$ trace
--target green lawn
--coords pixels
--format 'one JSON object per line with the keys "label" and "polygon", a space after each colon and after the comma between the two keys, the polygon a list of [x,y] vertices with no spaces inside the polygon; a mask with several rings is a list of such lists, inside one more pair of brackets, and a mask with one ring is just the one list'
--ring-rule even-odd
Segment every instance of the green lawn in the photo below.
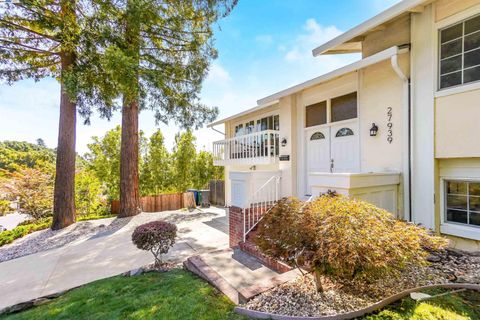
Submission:
{"label": "green lawn", "polygon": [[[480,319],[480,293],[473,291],[464,291],[466,292],[455,293],[422,302],[416,302],[408,297],[399,302],[394,304],[374,315],[369,316],[362,318],[365,320],[468,320]],[[445,292],[442,288],[425,292],[432,295]]]}
{"label": "green lawn", "polygon": [[[149,273],[134,277],[123,277],[119,276],[94,282],[78,289],[74,290],[51,302],[24,312],[1,317],[0,320],[27,319],[159,319],[165,320],[174,319],[186,320],[191,319],[206,319],[211,320],[224,319],[239,320],[244,318],[233,313],[233,304],[204,281],[190,273],[182,270],[176,270],[165,273]],[[362,318],[362,320],[455,320],[480,319],[480,292],[466,291],[418,303],[409,298],[402,300],[375,314]],[[433,295],[446,291],[440,289],[426,292]]]}
{"label": "green lawn", "polygon": [[222,319],[244,319],[233,313],[234,305],[225,297],[204,281],[190,273],[182,270],[175,270],[165,273],[149,273],[134,277],[125,277],[119,276],[94,282],[78,289],[73,290],[61,297],[47,304],[16,314],[11,314],[0,319],[90,319],[160,319],[164,320],[173,319],[206,319],[211,320]]}

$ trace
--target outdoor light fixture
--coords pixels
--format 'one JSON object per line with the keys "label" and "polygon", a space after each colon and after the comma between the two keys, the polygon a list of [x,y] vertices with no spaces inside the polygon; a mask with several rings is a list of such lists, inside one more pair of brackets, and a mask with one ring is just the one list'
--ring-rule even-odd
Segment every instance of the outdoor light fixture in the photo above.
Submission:
{"label": "outdoor light fixture", "polygon": [[378,126],[374,123],[372,123],[372,126],[370,130],[370,136],[372,136],[372,137],[377,135],[378,130]]}
{"label": "outdoor light fixture", "polygon": [[283,147],[285,147],[287,144],[287,139],[286,138],[282,138],[281,145]]}

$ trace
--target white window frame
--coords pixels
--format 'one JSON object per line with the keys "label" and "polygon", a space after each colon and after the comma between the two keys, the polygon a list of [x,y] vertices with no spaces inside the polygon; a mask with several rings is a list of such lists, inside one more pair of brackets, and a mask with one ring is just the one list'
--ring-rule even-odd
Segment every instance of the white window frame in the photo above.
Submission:
{"label": "white window frame", "polygon": [[440,31],[456,24],[470,19],[480,14],[480,3],[479,5],[475,5],[465,10],[441,20],[435,23],[432,36],[434,40],[433,49],[433,63],[436,64],[434,79],[433,78],[435,89],[434,88],[435,97],[442,97],[456,94],[480,89],[480,81],[471,82],[441,89],[440,86],[440,48],[441,44],[440,39]]}
{"label": "white window frame", "polygon": [[251,133],[261,132],[256,130],[257,120],[260,120],[267,117],[274,116],[272,117],[278,116],[279,118],[279,126],[280,124],[280,114],[279,110],[272,110],[272,111],[264,113],[260,115],[253,117],[246,118],[245,120],[237,120],[234,122],[232,122],[232,137],[235,137],[235,128],[239,125],[243,125],[244,134],[243,135],[245,134],[245,124],[251,122],[249,121],[254,121],[254,131]]}
{"label": "white window frame", "polygon": [[453,176],[445,176],[440,179],[440,193],[441,197],[440,206],[440,213],[441,219],[440,232],[444,234],[450,235],[476,240],[480,240],[480,227],[472,226],[466,224],[451,222],[446,220],[446,203],[447,199],[446,194],[446,190],[445,186],[447,181],[472,182],[480,182],[480,179],[470,178],[461,178]]}

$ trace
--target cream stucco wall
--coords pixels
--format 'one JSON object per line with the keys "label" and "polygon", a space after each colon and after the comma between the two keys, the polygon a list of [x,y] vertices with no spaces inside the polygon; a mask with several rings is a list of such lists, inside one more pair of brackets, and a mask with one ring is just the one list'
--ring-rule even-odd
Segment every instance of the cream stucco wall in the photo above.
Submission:
{"label": "cream stucco wall", "polygon": [[[385,61],[369,67],[361,71],[359,90],[360,121],[361,135],[361,167],[364,172],[374,171],[378,172],[389,171],[395,171],[400,172],[402,169],[402,150],[404,130],[403,115],[405,109],[403,91],[403,83],[393,70],[390,61]],[[392,143],[387,142],[388,130],[388,115],[387,117],[388,108],[392,108]],[[403,70],[408,74],[408,55],[401,55],[400,64]],[[370,137],[368,132],[373,122],[380,128],[376,137]]]}
{"label": "cream stucco wall", "polygon": [[479,137],[480,115],[480,89],[436,98],[435,113],[435,120],[436,128],[435,132],[436,146],[436,158],[480,157],[480,141]]}

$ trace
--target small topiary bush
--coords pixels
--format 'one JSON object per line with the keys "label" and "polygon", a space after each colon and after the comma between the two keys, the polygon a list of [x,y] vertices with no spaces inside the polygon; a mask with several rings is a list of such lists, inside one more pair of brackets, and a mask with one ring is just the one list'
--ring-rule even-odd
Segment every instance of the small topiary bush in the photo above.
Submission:
{"label": "small topiary bush", "polygon": [[326,276],[340,280],[362,279],[366,281],[397,274],[408,265],[424,265],[429,251],[443,249],[447,244],[445,239],[432,235],[424,228],[396,219],[388,212],[364,201],[353,200],[343,196],[326,195],[302,206],[298,200],[282,200],[277,207],[264,217],[260,224],[256,243],[264,253],[291,263],[298,263],[314,272],[317,288],[321,290],[321,277]]}
{"label": "small topiary bush", "polygon": [[170,247],[174,245],[176,236],[177,228],[174,224],[169,223],[165,221],[153,221],[136,227],[132,235],[132,241],[139,249],[151,251],[155,259],[155,265],[159,268],[163,263],[161,257],[169,251]]}

